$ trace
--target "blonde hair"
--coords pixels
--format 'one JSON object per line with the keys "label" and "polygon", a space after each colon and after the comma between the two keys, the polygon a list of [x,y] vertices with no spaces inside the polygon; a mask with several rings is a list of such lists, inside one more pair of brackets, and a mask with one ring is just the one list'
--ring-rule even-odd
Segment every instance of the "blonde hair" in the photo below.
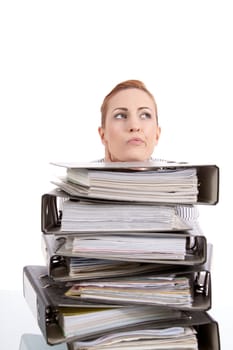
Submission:
{"label": "blonde hair", "polygon": [[152,99],[155,105],[157,124],[158,122],[157,104],[154,97],[149,90],[148,90],[143,82],[139,80],[127,80],[125,81],[120,83],[115,86],[105,97],[101,106],[101,126],[103,127],[105,126],[106,112],[107,114],[108,105],[110,98],[118,92],[125,89],[134,88],[142,90],[148,94]]}

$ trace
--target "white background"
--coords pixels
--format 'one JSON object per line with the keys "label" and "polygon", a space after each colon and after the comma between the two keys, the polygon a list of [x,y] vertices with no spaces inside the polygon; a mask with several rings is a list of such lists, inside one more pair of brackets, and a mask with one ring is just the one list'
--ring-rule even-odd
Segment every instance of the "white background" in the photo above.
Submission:
{"label": "white background", "polygon": [[231,182],[232,160],[232,122],[233,62],[232,39],[233,27],[231,1],[132,0],[34,1],[16,1],[6,0],[0,2],[0,111],[1,119],[0,138],[1,160],[1,247],[0,262],[1,270],[0,289],[22,290],[22,269],[24,265],[45,264],[41,252],[40,205],[41,195],[51,188],[50,181],[56,170],[48,162],[53,161],[88,161],[102,157],[104,151],[97,132],[100,121],[100,106],[105,95],[119,82],[126,79],[141,79],[153,93],[157,101],[162,135],[154,157],[202,163],[214,163],[220,167],[220,200],[216,206],[200,207],[200,221],[205,236],[214,246],[214,253],[212,277],[212,312],[219,322],[223,340],[233,331],[232,323],[227,323],[225,310],[233,311],[232,290],[232,186]]}

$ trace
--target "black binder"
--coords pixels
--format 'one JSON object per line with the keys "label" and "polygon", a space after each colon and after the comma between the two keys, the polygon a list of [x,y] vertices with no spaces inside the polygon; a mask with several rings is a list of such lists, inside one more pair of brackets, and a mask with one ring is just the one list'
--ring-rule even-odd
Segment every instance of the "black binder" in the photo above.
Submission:
{"label": "black binder", "polygon": [[[63,295],[67,288],[64,283],[57,283],[47,276],[47,270],[46,266],[25,266],[23,272],[23,284],[24,296],[36,318],[43,335],[48,344],[71,343],[79,338],[78,334],[70,337],[65,337],[58,322],[59,314],[59,308],[63,307],[68,308],[77,307],[81,309],[93,307],[93,304],[67,298]],[[162,327],[178,325],[192,325],[197,329],[198,333],[199,350],[205,350],[207,349],[206,345],[211,346],[210,349],[216,350],[220,349],[218,325],[205,311],[199,311],[199,307],[194,311],[185,310],[181,311],[181,317],[177,318],[159,321],[145,326],[149,326]],[[94,306],[101,308],[112,308],[117,306],[101,304],[94,304]],[[91,334],[87,337],[94,337],[102,334]]]}

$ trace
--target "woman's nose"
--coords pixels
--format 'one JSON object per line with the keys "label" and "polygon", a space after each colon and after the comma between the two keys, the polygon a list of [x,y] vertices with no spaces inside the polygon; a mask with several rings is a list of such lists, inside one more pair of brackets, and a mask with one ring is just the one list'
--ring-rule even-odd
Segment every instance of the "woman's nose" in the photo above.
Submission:
{"label": "woman's nose", "polygon": [[140,131],[140,128],[138,127],[131,127],[130,130],[130,132],[136,132]]}
{"label": "woman's nose", "polygon": [[129,128],[130,132],[136,132],[140,131],[141,127],[140,126],[140,120],[136,117],[131,116],[133,117],[129,118]]}

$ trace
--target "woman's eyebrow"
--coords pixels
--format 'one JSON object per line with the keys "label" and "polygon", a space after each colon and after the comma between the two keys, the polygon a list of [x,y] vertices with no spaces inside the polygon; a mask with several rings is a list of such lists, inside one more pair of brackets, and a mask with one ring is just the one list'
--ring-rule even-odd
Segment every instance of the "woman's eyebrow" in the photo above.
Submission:
{"label": "woman's eyebrow", "polygon": [[146,107],[139,107],[138,110],[141,110],[146,109],[151,110],[151,108],[149,107],[144,106]]}
{"label": "woman's eyebrow", "polygon": [[119,110],[128,111],[128,109],[124,107],[118,107],[113,110],[114,111]]}
{"label": "woman's eyebrow", "polygon": [[[119,111],[128,111],[128,108],[124,107],[118,107],[114,109],[113,108],[113,112],[121,110]],[[139,107],[138,110],[138,111],[148,109],[146,110],[152,111],[152,109],[151,108],[146,106],[141,106],[143,107]]]}

